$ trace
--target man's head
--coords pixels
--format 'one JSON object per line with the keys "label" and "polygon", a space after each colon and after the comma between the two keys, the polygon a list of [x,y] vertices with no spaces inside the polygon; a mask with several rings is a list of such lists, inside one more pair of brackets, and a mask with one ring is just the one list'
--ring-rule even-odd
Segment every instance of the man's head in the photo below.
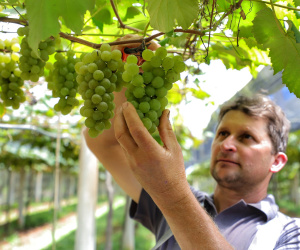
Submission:
{"label": "man's head", "polygon": [[233,101],[228,102],[223,105],[220,111],[218,119],[218,126],[226,113],[232,110],[237,110],[241,111],[247,115],[254,117],[258,117],[266,119],[267,123],[267,129],[268,133],[273,145],[273,154],[280,152],[285,152],[287,144],[290,125],[288,120],[283,112],[279,106],[277,105],[267,97],[262,95],[256,95],[253,97],[249,97],[241,96],[237,98]]}
{"label": "man's head", "polygon": [[256,96],[252,98],[240,97],[232,102],[228,102],[223,105],[220,111],[218,124],[215,137],[212,144],[211,157],[211,173],[220,186],[244,192],[251,192],[255,193],[261,191],[266,192],[269,181],[273,173],[281,170],[287,161],[287,158],[284,152],[286,148],[289,127],[289,123],[281,109],[266,97],[260,96]]}

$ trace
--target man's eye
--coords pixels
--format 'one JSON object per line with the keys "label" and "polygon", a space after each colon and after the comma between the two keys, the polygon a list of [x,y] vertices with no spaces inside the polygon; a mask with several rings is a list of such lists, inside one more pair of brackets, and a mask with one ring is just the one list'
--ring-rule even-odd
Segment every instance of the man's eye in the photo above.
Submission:
{"label": "man's eye", "polygon": [[227,134],[227,132],[225,131],[220,131],[219,134],[219,136],[226,136]]}
{"label": "man's eye", "polygon": [[247,139],[253,139],[253,137],[252,136],[248,134],[244,134],[244,138]]}

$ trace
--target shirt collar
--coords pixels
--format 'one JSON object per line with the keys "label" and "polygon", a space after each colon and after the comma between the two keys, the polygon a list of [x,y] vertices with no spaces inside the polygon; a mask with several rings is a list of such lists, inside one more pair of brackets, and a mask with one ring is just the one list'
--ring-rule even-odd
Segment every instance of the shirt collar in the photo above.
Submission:
{"label": "shirt collar", "polygon": [[[249,206],[253,207],[257,209],[265,215],[266,219],[266,221],[268,221],[274,218],[277,214],[279,209],[275,202],[275,199],[273,195],[269,194],[262,200],[256,203],[249,203],[247,204],[243,199],[238,202],[234,205],[232,206]],[[211,195],[205,195],[204,202],[204,206],[207,212],[213,217],[214,217],[218,214],[215,207],[213,199],[213,194]]]}
{"label": "shirt collar", "polygon": [[264,199],[257,203],[251,203],[247,204],[258,209],[263,212],[266,216],[268,221],[274,218],[277,214],[279,209],[276,203],[275,204],[275,199],[273,195],[269,194]]}

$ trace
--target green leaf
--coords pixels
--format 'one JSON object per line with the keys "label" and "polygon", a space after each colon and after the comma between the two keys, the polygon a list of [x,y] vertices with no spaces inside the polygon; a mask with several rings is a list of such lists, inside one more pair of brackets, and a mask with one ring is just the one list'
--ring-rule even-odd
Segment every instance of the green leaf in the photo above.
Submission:
{"label": "green leaf", "polygon": [[300,0],[294,0],[295,7],[296,6],[300,6]]}
{"label": "green leaf", "polygon": [[263,9],[257,13],[257,15],[253,22],[253,30],[254,36],[258,43],[263,44],[265,48],[269,48],[270,52],[269,54],[275,74],[280,71],[283,71],[282,78],[283,83],[288,87],[290,91],[294,93],[300,99],[300,80],[299,76],[300,72],[300,44],[296,42],[296,40],[287,34],[278,20],[274,14],[271,9]]}
{"label": "green leaf", "polygon": [[102,33],[103,31],[103,25],[106,24],[112,24],[112,17],[110,11],[106,8],[102,8],[92,19],[94,24],[99,28]]}
{"label": "green leaf", "polygon": [[188,89],[192,94],[192,95],[198,99],[204,100],[206,98],[210,97],[210,95],[204,91],[199,87],[199,89],[197,90],[193,88],[188,88]]}
{"label": "green leaf", "polygon": [[57,36],[60,30],[60,26],[58,20],[60,10],[59,9],[60,4],[59,3],[60,0],[38,0],[40,1],[32,0],[26,0],[25,2],[26,6],[29,25],[29,31],[28,42],[33,51],[37,52],[39,42],[48,38],[51,36]]}
{"label": "green leaf", "polygon": [[290,30],[293,32],[297,43],[300,43],[300,33],[296,26],[295,25],[292,21],[288,20],[289,26],[290,26]]}
{"label": "green leaf", "polygon": [[150,17],[150,24],[153,28],[163,32],[168,32],[173,29],[176,25],[175,19],[177,21],[177,25],[182,27],[183,29],[187,29],[197,17],[198,13],[198,0],[184,0],[186,1],[178,0],[148,0],[148,4],[147,9],[149,13]]}
{"label": "green leaf", "polygon": [[67,27],[69,28],[77,34],[80,34],[82,30],[84,22],[84,16],[87,10],[91,11],[94,7],[95,3],[95,0],[83,0],[85,1],[79,0],[58,0],[60,4],[60,13],[63,18],[65,22]]}
{"label": "green leaf", "polygon": [[140,14],[142,14],[142,13],[137,7],[131,6],[127,8],[126,14],[123,21],[125,22],[127,19],[131,19]]}

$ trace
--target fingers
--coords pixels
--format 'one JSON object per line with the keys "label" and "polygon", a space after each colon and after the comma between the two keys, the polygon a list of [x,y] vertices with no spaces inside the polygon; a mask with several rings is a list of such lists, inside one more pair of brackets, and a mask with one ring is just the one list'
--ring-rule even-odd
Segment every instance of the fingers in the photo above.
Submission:
{"label": "fingers", "polygon": [[142,148],[148,147],[149,148],[157,144],[156,143],[156,142],[152,137],[143,124],[136,111],[136,110],[132,104],[128,102],[127,102],[122,105],[124,117],[128,128],[132,137],[137,145]]}
{"label": "fingers", "polygon": [[138,146],[137,145],[131,135],[128,129],[123,113],[122,107],[120,107],[117,111],[114,120],[114,125],[115,137],[116,139],[119,143],[122,148],[127,152],[132,152],[136,150]]}
{"label": "fingers", "polygon": [[160,136],[161,139],[167,149],[172,150],[177,149],[178,145],[178,144],[175,133],[174,132],[172,128],[171,124],[169,120],[169,115],[170,111],[168,110],[164,110],[162,115],[160,119],[160,123],[158,128]]}

